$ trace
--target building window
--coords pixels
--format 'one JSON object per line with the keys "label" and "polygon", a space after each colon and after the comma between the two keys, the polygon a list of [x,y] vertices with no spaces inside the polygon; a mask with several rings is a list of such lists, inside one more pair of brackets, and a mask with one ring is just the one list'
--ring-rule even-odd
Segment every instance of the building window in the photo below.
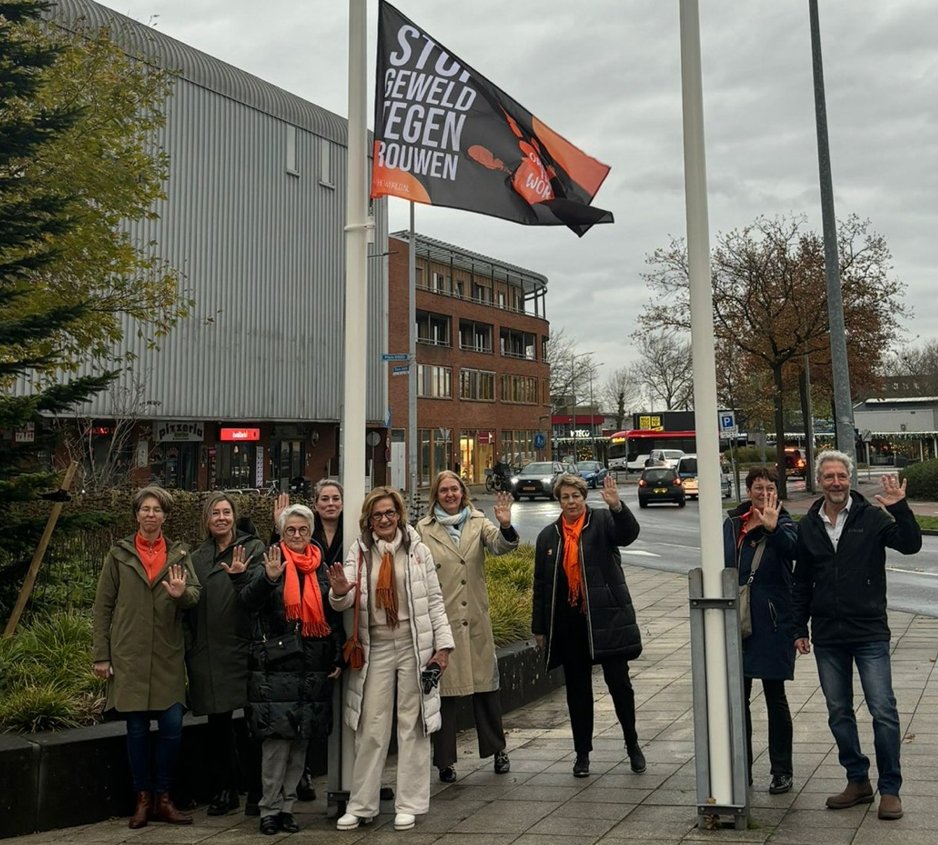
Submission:
{"label": "building window", "polygon": [[492,345],[493,327],[488,324],[467,320],[460,320],[459,331],[460,349],[485,353],[489,353],[493,351]]}
{"label": "building window", "polygon": [[490,304],[492,300],[492,291],[490,287],[487,287],[477,283],[473,282],[472,287],[472,299],[477,302],[481,303]]}
{"label": "building window", "polygon": [[460,280],[456,280],[454,287],[454,295],[458,298],[464,298],[465,294],[465,283]]}
{"label": "building window", "polygon": [[451,278],[441,273],[434,271],[431,278],[431,291],[436,293],[447,294],[451,291]]}
{"label": "building window", "polygon": [[507,403],[538,404],[538,378],[516,375],[501,375],[501,400]]}
{"label": "building window", "polygon": [[297,138],[297,128],[292,125],[286,125],[286,148],[285,153],[287,173],[295,176],[299,176],[298,163]]}
{"label": "building window", "polygon": [[504,309],[506,304],[506,299],[504,291],[498,291],[497,296],[497,303],[499,308]]}
{"label": "building window", "polygon": [[500,329],[500,349],[502,356],[530,360],[536,360],[536,338],[534,334],[510,329]]}
{"label": "building window", "polygon": [[422,311],[416,311],[416,338],[418,343],[437,346],[451,347],[450,326],[451,322],[448,316]]}
{"label": "building window", "polygon": [[452,398],[452,371],[450,367],[418,364],[417,396],[423,398]]}
{"label": "building window", "polygon": [[332,170],[332,166],[331,143],[322,139],[320,146],[320,175],[319,180],[321,185],[332,188],[335,186]]}
{"label": "building window", "polygon": [[495,381],[495,373],[493,372],[470,369],[461,369],[460,374],[460,399],[474,401],[494,401]]}
{"label": "building window", "polygon": [[450,428],[421,429],[418,431],[419,451],[419,484],[424,485],[429,485],[439,472],[446,469],[452,469],[458,472],[458,464],[452,451],[452,436]]}
{"label": "building window", "polygon": [[501,432],[500,444],[502,459],[517,470],[529,463],[538,460],[544,460],[543,456],[539,456],[533,446],[535,432],[530,430],[516,431],[509,431]]}

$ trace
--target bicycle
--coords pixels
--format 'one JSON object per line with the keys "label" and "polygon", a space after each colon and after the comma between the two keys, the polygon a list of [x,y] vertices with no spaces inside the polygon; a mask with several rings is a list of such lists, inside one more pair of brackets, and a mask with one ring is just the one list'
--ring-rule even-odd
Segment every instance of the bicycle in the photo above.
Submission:
{"label": "bicycle", "polygon": [[485,478],[485,488],[486,492],[510,492],[510,485],[507,476],[492,470],[487,470]]}

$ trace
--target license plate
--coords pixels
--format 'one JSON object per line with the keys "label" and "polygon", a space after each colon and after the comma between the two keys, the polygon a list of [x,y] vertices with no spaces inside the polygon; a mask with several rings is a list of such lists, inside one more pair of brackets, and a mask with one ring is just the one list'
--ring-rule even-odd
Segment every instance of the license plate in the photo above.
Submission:
{"label": "license plate", "polygon": [[655,494],[664,494],[667,492],[666,488],[655,488],[654,491]]}
{"label": "license plate", "polygon": [[535,492],[536,487],[532,486],[525,486],[521,489],[525,492]]}

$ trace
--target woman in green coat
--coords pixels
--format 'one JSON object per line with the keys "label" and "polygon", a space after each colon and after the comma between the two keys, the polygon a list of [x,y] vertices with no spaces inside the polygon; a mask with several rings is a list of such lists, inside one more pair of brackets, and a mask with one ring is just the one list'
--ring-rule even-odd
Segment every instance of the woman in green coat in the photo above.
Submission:
{"label": "woman in green coat", "polygon": [[[200,588],[185,547],[164,537],[162,527],[174,501],[169,493],[160,487],[150,486],[138,491],[132,503],[138,530],[134,535],[119,541],[107,554],[99,579],[94,607],[93,672],[108,681],[106,709],[126,719],[128,755],[138,801],[129,825],[133,830],[147,825],[148,819],[190,825],[193,819],[176,809],[169,794],[181,740],[185,695],[183,612],[198,603]],[[153,718],[158,722],[155,782],[151,782],[149,729]],[[151,783],[155,788],[155,800],[151,800]]]}
{"label": "woman in green coat", "polygon": [[191,709],[197,715],[207,715],[212,797],[207,815],[222,815],[239,807],[238,774],[240,769],[233,723],[233,711],[246,706],[252,634],[251,614],[240,599],[240,590],[256,571],[254,567],[263,565],[264,544],[254,534],[238,530],[237,506],[227,493],[215,493],[208,498],[203,509],[203,526],[207,539],[192,553],[192,564],[202,589],[200,602],[186,614],[186,658]]}

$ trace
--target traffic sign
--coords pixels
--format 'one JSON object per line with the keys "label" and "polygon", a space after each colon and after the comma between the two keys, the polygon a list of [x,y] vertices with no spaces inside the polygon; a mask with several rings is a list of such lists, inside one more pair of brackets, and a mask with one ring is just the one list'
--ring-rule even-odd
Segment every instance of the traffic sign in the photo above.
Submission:
{"label": "traffic sign", "polygon": [[382,360],[386,362],[393,361],[409,361],[410,357],[408,353],[382,353]]}
{"label": "traffic sign", "polygon": [[400,365],[392,367],[392,376],[396,376],[407,375],[410,371],[410,367],[409,363],[404,365]]}
{"label": "traffic sign", "polygon": [[720,433],[723,435],[734,435],[736,432],[735,412],[731,411],[721,411],[719,414],[719,423]]}
{"label": "traffic sign", "polygon": [[546,436],[542,433],[539,432],[534,435],[533,440],[533,445],[535,449],[543,449],[546,445]]}

